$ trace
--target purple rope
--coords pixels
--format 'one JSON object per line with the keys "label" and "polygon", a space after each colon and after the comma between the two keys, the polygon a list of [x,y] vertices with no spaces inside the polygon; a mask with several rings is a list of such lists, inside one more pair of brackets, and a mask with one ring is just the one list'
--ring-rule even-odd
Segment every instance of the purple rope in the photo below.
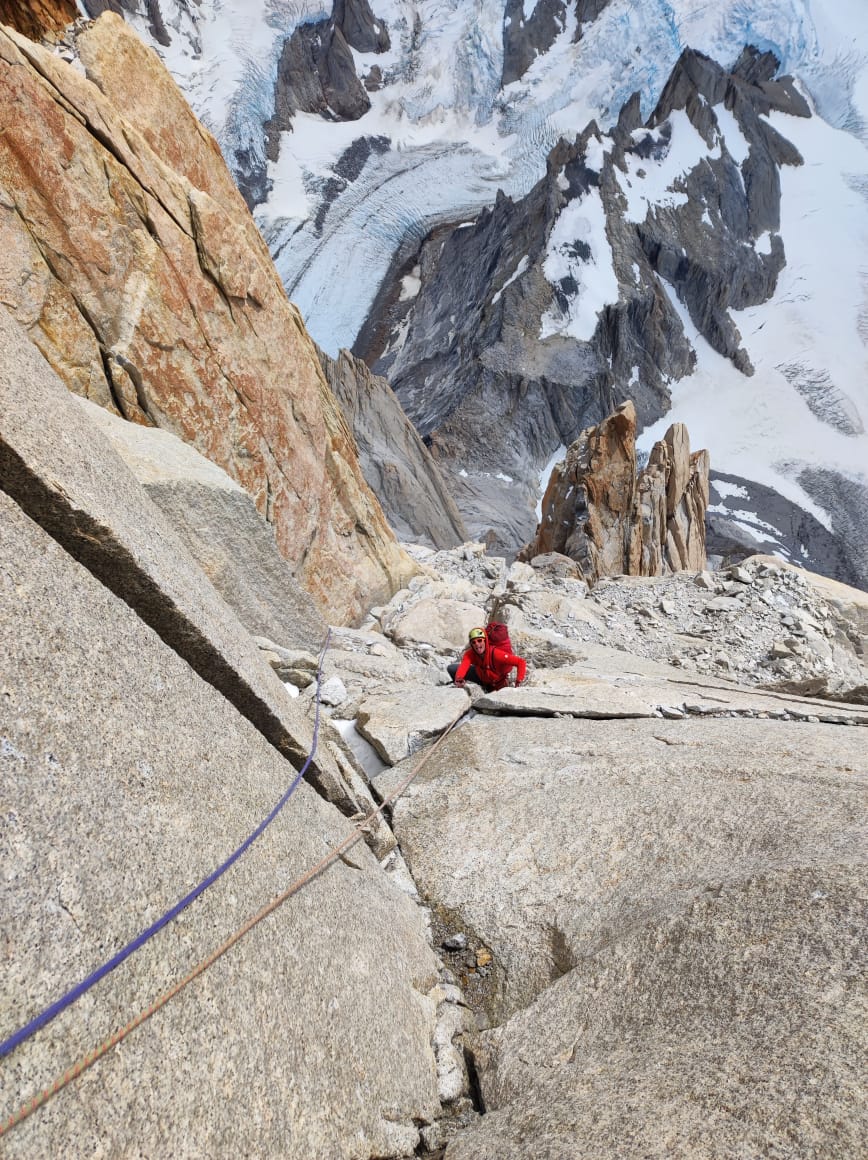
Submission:
{"label": "purple rope", "polygon": [[282,797],[269,814],[234,852],[214,871],[151,926],[130,942],[113,957],[12,1035],[0,1044],[0,1059],[6,1056],[64,1010],[75,1002],[98,982],[118,966],[175,918],[231,867],[247,850],[279,813],[300,783],[317,750],[320,709],[320,689],[322,677],[322,663],[330,638],[329,629],[320,655],[317,672],[316,703],[315,719],[311,750],[306,760]]}

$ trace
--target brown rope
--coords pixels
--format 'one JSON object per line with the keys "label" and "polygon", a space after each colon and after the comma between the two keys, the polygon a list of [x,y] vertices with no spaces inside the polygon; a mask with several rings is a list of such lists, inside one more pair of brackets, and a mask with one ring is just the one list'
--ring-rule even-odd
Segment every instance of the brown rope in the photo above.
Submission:
{"label": "brown rope", "polygon": [[4,1121],[0,1122],[0,1138],[27,1118],[78,1077],[164,1006],[190,983],[203,973],[266,917],[338,860],[362,838],[364,829],[403,793],[470,707],[465,705],[446,727],[437,740],[426,752],[423,758],[387,797],[372,811],[359,820],[351,833],[335,846],[318,862],[248,920],[186,975],[143,1011],[54,1080],[52,1084],[35,1095]]}

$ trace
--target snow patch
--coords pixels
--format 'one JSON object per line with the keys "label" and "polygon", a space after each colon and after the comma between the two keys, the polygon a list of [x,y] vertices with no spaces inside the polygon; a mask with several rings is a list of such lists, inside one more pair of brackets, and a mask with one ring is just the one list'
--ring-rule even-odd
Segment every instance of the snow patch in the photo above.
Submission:
{"label": "snow patch", "polygon": [[[710,485],[721,499],[733,497],[738,498],[749,498],[749,493],[744,487],[718,479],[711,479]],[[723,508],[714,510],[728,510]]]}
{"label": "snow patch", "polygon": [[605,230],[606,216],[599,190],[591,189],[585,196],[568,203],[559,216],[549,238],[543,269],[546,278],[559,292],[557,301],[542,318],[539,336],[541,341],[555,334],[566,334],[580,341],[590,341],[596,329],[599,313],[604,307],[618,299],[619,289],[613,266],[613,256]]}
{"label": "snow patch", "polygon": [[527,270],[529,262],[529,258],[526,254],[521,259],[518,265],[513,273],[504,284],[500,291],[496,292],[491,301],[492,305],[496,304],[500,299],[502,292]]}
{"label": "snow patch", "polygon": [[373,778],[387,768],[386,763],[382,760],[374,747],[363,737],[358,732],[354,720],[338,719],[332,717],[331,722],[337,729],[341,736],[353,753],[362,768],[369,778]]}
{"label": "snow patch", "polygon": [[401,281],[401,288],[399,297],[399,301],[407,301],[417,296],[421,289],[421,271],[420,266],[415,265],[410,274],[404,276]]}
{"label": "snow patch", "polygon": [[650,210],[660,206],[679,206],[687,203],[687,194],[672,187],[690,172],[704,159],[715,154],[708,147],[683,110],[675,110],[664,124],[671,128],[671,135],[668,139],[663,126],[655,130],[636,130],[633,139],[648,139],[654,144],[654,154],[649,159],[630,153],[626,156],[627,174],[621,178],[621,187],[627,201],[626,220],[636,223],[644,222]]}
{"label": "snow patch", "polygon": [[718,125],[719,140],[725,144],[728,152],[740,168],[748,158],[750,150],[749,144],[732,112],[722,104],[714,106],[714,112]]}

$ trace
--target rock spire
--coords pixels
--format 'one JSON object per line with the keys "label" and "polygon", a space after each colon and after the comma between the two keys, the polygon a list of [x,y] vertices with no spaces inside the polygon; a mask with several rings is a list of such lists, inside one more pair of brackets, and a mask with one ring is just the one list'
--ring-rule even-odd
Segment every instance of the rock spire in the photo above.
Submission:
{"label": "rock spire", "polygon": [[709,491],[709,454],[704,450],[691,454],[687,429],[680,422],[669,427],[663,439],[654,444],[646,467],[637,474],[636,437],[636,411],[629,400],[597,426],[587,428],[569,448],[565,460],[555,466],[543,496],[541,521],[534,539],[519,553],[522,561],[556,551],[577,561],[586,580],[592,584],[602,576],[627,575],[656,576],[686,569],[702,569],[705,565],[705,515]]}

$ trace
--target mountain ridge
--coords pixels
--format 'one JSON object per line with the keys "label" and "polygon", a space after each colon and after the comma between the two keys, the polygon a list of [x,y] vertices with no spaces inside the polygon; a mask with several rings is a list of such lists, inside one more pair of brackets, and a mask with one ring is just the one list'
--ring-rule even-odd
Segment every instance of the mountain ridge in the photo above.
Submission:
{"label": "mountain ridge", "polygon": [[[715,10],[656,4],[484,5],[472,30],[463,6],[423,17],[408,0],[383,0],[362,23],[390,37],[352,50],[358,85],[364,80],[370,109],[354,122],[299,111],[269,147],[271,191],[255,213],[284,280],[319,344],[333,358],[343,346],[372,362],[390,326],[388,311],[394,298],[412,296],[419,251],[429,233],[434,247],[458,226],[498,213],[497,188],[516,202],[529,196],[552,151],[574,148],[576,129],[594,119],[603,143],[616,136],[619,116],[653,134],[672,121],[672,97],[701,59],[718,60],[732,92],[709,89],[734,170],[724,181],[692,169],[704,148],[713,171],[722,167],[694,97],[687,113],[703,147],[678,132],[667,164],[652,164],[660,204],[644,228],[643,244],[657,269],[656,314],[669,318],[667,333],[697,357],[669,357],[669,343],[647,342],[634,363],[645,377],[658,379],[656,403],[628,366],[614,395],[602,384],[581,398],[582,365],[566,391],[576,415],[529,434],[534,465],[508,462],[493,471],[516,478],[498,495],[490,479],[480,479],[477,499],[466,493],[475,465],[457,444],[450,485],[474,536],[495,535],[514,548],[532,533],[532,511],[546,481],[533,477],[559,448],[630,396],[645,428],[639,445],[646,454],[669,422],[683,421],[712,454],[712,467],[756,497],[777,493],[742,518],[730,521],[720,540],[744,550],[775,550],[863,585],[868,582],[859,514],[865,504],[866,357],[860,322],[865,293],[849,239],[865,235],[868,209],[856,190],[868,180],[866,62],[851,41],[866,16],[860,5],[794,0],[751,8],[728,2]],[[189,10],[165,0],[162,9],[174,43],[162,52],[232,160],[240,147],[256,150],[277,97],[273,86],[281,46],[298,28],[330,18],[320,7],[276,6],[266,21],[257,7],[249,12],[255,34],[241,36],[231,11]],[[678,189],[709,219],[708,256],[695,255],[687,278],[679,274],[680,225],[663,211]],[[594,292],[580,308],[588,314],[636,311],[623,272],[605,282],[605,262],[595,261]],[[579,250],[561,275],[582,283],[582,249],[603,223],[574,209],[579,239],[566,219],[556,228]],[[799,508],[812,535],[801,543],[787,531],[799,518],[773,516]],[[513,216],[502,243],[521,260],[522,230]],[[433,400],[408,406],[424,438],[430,438],[427,411]],[[727,275],[705,276],[715,245],[727,256]],[[524,56],[504,84],[504,62],[514,38]],[[223,39],[209,43],[226,65],[226,81],[217,78],[207,44],[218,29]],[[752,235],[751,271],[739,256],[738,239]],[[812,123],[793,127],[793,113],[811,106]],[[808,161],[800,175],[774,171],[782,163],[790,170],[800,155]],[[341,277],[346,252],[352,253],[355,278]],[[737,363],[737,374],[716,365],[717,352]],[[739,83],[753,94],[749,106],[736,94]],[[776,94],[774,110],[763,100],[763,85]],[[627,330],[658,323],[636,316]],[[241,160],[232,166],[242,185],[247,171]],[[508,346],[492,373],[513,357]],[[517,458],[506,435],[505,460]],[[479,365],[471,353],[462,374]],[[468,299],[460,316],[481,305]],[[749,44],[754,59],[738,63]],[[752,367],[763,389],[749,383]]]}

